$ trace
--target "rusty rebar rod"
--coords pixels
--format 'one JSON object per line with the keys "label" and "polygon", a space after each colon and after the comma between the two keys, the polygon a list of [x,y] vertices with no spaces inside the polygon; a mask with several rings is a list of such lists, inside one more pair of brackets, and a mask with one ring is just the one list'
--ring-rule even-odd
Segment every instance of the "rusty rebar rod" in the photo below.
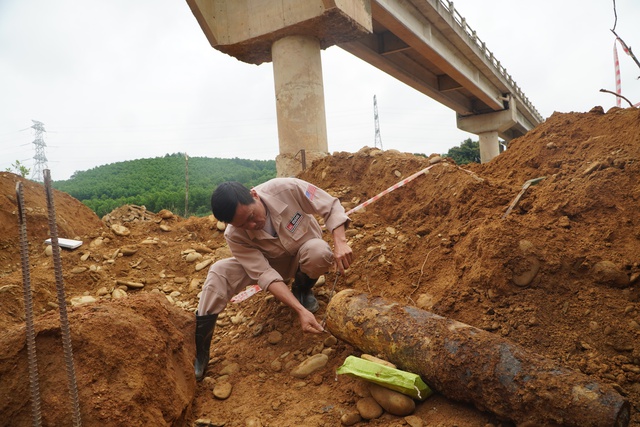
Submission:
{"label": "rusty rebar rod", "polygon": [[598,382],[585,374],[567,369],[548,359],[516,345],[500,336],[429,312],[381,298],[375,298],[348,288],[336,294],[327,306],[327,328],[333,335],[370,354],[379,355],[402,369],[419,375],[432,389],[453,400],[471,403],[481,410],[488,411],[519,425],[589,427],[626,427],[630,420],[630,404],[612,386]]}
{"label": "rusty rebar rod", "polygon": [[48,212],[48,219],[50,231],[51,245],[52,249],[60,319],[64,355],[66,366],[69,389],[69,393],[72,401],[73,415],[73,427],[81,427],[81,418],[77,384],[74,365],[69,323],[66,306],[64,283],[57,230],[55,210],[51,182],[50,171],[46,168],[43,172]]}
{"label": "rusty rebar rod", "polygon": [[19,229],[21,263],[23,279],[23,295],[25,308],[26,336],[26,340],[32,411],[32,425],[35,427],[41,427],[41,406],[35,337],[34,317],[33,310],[33,301],[31,287],[31,281],[29,263],[28,244],[26,222],[26,215],[24,205],[23,185],[21,181],[16,184],[16,196],[18,209]]}

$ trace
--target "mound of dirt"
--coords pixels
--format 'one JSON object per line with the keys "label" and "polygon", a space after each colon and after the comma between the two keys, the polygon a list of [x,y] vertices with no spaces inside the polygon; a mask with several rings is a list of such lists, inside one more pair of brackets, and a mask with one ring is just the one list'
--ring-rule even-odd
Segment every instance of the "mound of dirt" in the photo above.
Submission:
{"label": "mound of dirt", "polygon": [[[17,205],[16,186],[19,181],[23,183],[23,195],[26,207],[27,231],[30,243],[41,242],[50,237],[50,231],[48,223],[48,211],[44,185],[33,181],[28,180],[9,172],[0,172],[0,206],[0,275],[14,269],[20,262],[19,241],[19,219],[17,213]],[[56,223],[58,238],[85,239],[100,233],[103,224],[98,216],[76,199],[67,194],[53,189],[54,208],[57,219]]]}
{"label": "mound of dirt", "polygon": [[[321,319],[333,293],[349,287],[415,306],[496,334],[547,358],[562,367],[581,372],[616,389],[632,403],[631,426],[640,426],[640,291],[640,109],[594,109],[587,113],[557,113],[525,136],[511,142],[508,149],[490,163],[460,167],[449,160],[366,148],[356,153],[338,152],[317,161],[300,176],[339,197],[350,210],[414,173],[429,168],[425,173],[352,214],[353,225],[347,234],[357,259],[344,279],[328,273],[316,290],[321,306],[317,316]],[[156,363],[148,355],[149,349],[117,330],[96,330],[85,346],[82,318],[96,311],[122,318],[139,318],[129,311],[116,311],[124,303],[148,317],[144,296],[151,293],[163,294],[173,307],[161,310],[168,325],[183,325],[154,335],[171,352],[180,352],[177,364],[183,369],[185,351],[193,358],[192,342],[179,349],[175,343],[192,333],[193,324],[185,325],[182,311],[192,316],[209,263],[230,255],[215,218],[181,218],[168,212],[155,214],[134,206],[121,207],[100,221],[80,203],[56,191],[56,209],[61,237],[78,237],[85,242],[79,249],[61,251],[68,303],[79,304],[92,296],[97,302],[70,307],[71,332],[78,371],[104,380],[97,387],[81,382],[81,409],[88,417],[87,425],[121,425],[128,415],[128,424],[181,425],[270,426],[336,426],[343,415],[353,413],[365,392],[358,381],[334,373],[348,355],[360,353],[347,343],[301,332],[294,314],[267,294],[261,293],[237,304],[230,304],[219,318],[212,346],[212,360],[206,380],[196,385],[191,374],[173,373],[176,393],[184,397],[168,400],[166,389],[137,394],[132,404],[147,408],[135,410],[113,399],[113,395],[128,396],[114,366],[141,358],[140,368],[122,372],[128,382],[154,387],[149,378],[168,371],[168,356]],[[14,336],[23,332],[24,314],[15,207],[15,175],[0,173],[1,200],[0,320],[5,326],[0,341],[12,343],[0,358],[0,364],[19,363],[24,374],[26,351]],[[26,203],[35,209],[29,217],[31,271],[37,330],[55,330],[56,296],[52,259],[43,252],[47,231],[36,236],[31,230],[46,230],[46,202],[37,184],[26,183],[35,190]],[[371,426],[410,426],[510,427],[514,424],[438,394],[417,405],[411,419],[386,414],[365,423]],[[0,398],[5,401],[0,418],[15,417],[28,425],[28,380],[7,384],[1,375]],[[65,409],[66,383],[43,380],[43,395],[58,395],[59,404],[43,407],[47,420],[61,420],[70,413]],[[326,367],[301,380],[290,372],[310,355],[322,353],[329,355]],[[63,351],[50,340],[39,331],[36,345],[48,352]],[[107,366],[96,349],[115,346]],[[100,424],[91,424],[98,399],[103,409]],[[184,381],[196,389],[187,410],[183,399],[192,393]],[[42,376],[55,375],[43,365]],[[156,315],[147,321],[157,325]]]}
{"label": "mound of dirt", "polygon": [[[74,368],[83,425],[106,426],[145,425],[159,425],[162,420],[168,425],[184,425],[195,394],[192,360],[195,349],[192,316],[172,305],[159,293],[142,293],[107,304],[87,304],[74,308],[69,315],[69,322],[72,326],[72,347],[75,352]],[[62,349],[60,323],[57,313],[51,311],[39,317],[35,326],[41,404],[43,425],[57,426],[70,425],[73,412],[72,399],[66,399],[68,387],[66,364]],[[25,327],[7,328],[1,339],[0,373],[2,380],[0,412],[10,425],[31,425],[29,406],[28,358],[25,342]]]}

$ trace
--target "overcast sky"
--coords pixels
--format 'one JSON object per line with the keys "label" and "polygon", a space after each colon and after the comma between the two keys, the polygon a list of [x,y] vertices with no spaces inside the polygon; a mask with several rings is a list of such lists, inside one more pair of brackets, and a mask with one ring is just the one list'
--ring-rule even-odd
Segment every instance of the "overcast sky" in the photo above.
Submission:
{"label": "overcast sky", "polygon": [[[31,119],[45,123],[45,152],[53,180],[68,179],[73,173],[105,164],[181,152],[204,157],[275,159],[278,149],[272,63],[257,66],[243,63],[212,48],[184,0],[0,0],[0,172],[18,160],[32,169],[35,150]],[[615,105],[615,97],[598,90],[615,90],[613,55],[614,37],[610,30],[614,27],[613,0],[455,0],[455,6],[545,118],[555,112],[584,112],[599,104],[607,110]],[[334,46],[322,52],[329,151],[354,151],[374,144],[373,95],[377,99],[383,148],[415,153],[444,153],[473,135],[456,129],[454,112]],[[617,0],[617,34],[640,55],[640,0]],[[640,68],[618,47],[622,77],[622,94],[635,103],[640,101]]]}

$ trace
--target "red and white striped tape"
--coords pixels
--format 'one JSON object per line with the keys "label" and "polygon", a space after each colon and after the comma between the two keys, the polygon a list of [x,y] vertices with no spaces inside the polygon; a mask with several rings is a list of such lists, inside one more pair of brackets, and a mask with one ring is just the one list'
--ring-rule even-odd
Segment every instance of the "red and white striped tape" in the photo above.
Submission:
{"label": "red and white striped tape", "polygon": [[[620,39],[616,38],[614,41],[614,62],[615,72],[616,92],[617,96],[616,105],[617,107],[621,107],[621,75],[620,71],[619,60],[617,50],[617,43],[619,42],[623,50],[627,55],[631,56],[631,52],[627,48],[626,44]],[[633,104],[633,107],[640,107],[640,101],[639,103]]]}
{"label": "red and white striped tape", "polygon": [[613,53],[614,53],[615,80],[616,88],[616,94],[620,96],[616,96],[616,106],[621,108],[621,77],[620,73],[619,60],[617,50],[617,42],[620,41],[624,50],[624,46],[618,37],[614,41]]}
{"label": "red and white striped tape", "polygon": [[375,196],[371,198],[352,209],[346,212],[347,216],[371,204],[376,201],[383,196],[393,191],[398,188],[403,186],[407,183],[413,180],[419,176],[426,173],[426,172],[439,163],[437,163],[417,172],[405,179],[397,183]]}
{"label": "red and white striped tape", "polygon": [[255,294],[261,291],[261,288],[256,284],[249,286],[243,291],[235,295],[230,301],[233,303],[238,303],[243,301],[249,298]]}

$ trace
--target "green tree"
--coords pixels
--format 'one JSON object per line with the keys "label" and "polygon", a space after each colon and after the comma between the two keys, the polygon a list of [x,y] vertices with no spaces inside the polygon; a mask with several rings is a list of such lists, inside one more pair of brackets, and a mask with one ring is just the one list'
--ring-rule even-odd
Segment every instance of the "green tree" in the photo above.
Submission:
{"label": "green tree", "polygon": [[[132,160],[100,166],[86,171],[76,171],[69,180],[57,181],[53,183],[54,188],[65,192],[83,202],[101,217],[116,208],[125,204],[145,205],[150,212],[157,212],[165,208],[179,214],[184,212],[186,186],[185,175],[185,161],[182,152],[155,158]],[[210,197],[214,188],[223,181],[230,180],[238,181],[250,188],[276,176],[275,161],[190,157],[189,162],[189,213],[204,216],[210,214]]]}
{"label": "green tree", "polygon": [[480,163],[480,156],[479,141],[473,141],[469,138],[462,142],[460,146],[456,147],[452,147],[445,156],[453,158],[456,163],[460,165],[464,164],[473,163]]}
{"label": "green tree", "polygon": [[14,172],[18,174],[24,178],[30,173],[30,169],[25,166],[18,160],[16,160],[15,163],[11,164],[11,167],[6,169],[7,172]]}

